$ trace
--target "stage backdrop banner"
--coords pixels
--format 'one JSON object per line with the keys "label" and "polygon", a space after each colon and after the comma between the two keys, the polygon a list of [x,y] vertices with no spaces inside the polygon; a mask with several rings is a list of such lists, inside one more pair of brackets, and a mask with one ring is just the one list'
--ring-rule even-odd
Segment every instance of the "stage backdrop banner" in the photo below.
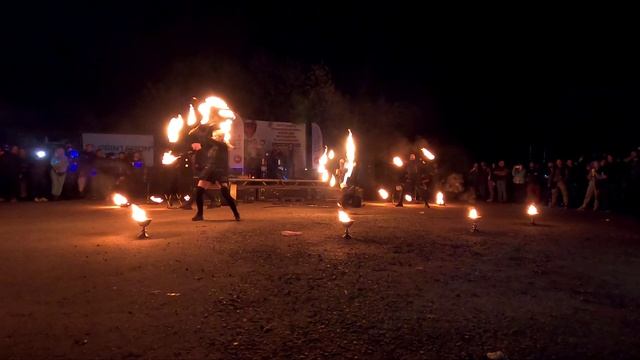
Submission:
{"label": "stage backdrop banner", "polygon": [[244,143],[243,139],[244,129],[243,120],[238,117],[233,122],[232,126],[229,153],[229,166],[234,174],[242,174],[244,166]]}
{"label": "stage backdrop banner", "polygon": [[260,162],[266,152],[272,152],[275,150],[281,152],[289,171],[289,177],[294,178],[304,178],[306,157],[305,155],[306,143],[305,124],[297,124],[285,122],[273,122],[250,120],[246,119],[244,123],[244,133],[245,174],[257,173],[260,166]]}
{"label": "stage backdrop banner", "polygon": [[96,149],[101,149],[106,153],[133,152],[140,152],[147,166],[154,166],[154,137],[150,135],[118,134],[94,133],[83,133],[82,136],[83,145],[89,144],[93,144]]}

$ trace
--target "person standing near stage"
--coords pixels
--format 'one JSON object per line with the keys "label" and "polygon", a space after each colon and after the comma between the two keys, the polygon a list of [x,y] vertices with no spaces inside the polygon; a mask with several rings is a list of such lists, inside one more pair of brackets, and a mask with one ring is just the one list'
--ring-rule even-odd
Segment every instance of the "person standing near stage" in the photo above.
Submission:
{"label": "person standing near stage", "polygon": [[549,207],[554,207],[558,202],[558,196],[561,195],[563,200],[563,206],[566,210],[569,205],[569,196],[567,187],[566,183],[567,177],[567,171],[562,160],[558,159],[556,162],[556,165],[551,175],[552,187],[552,198]]}
{"label": "person standing near stage", "polygon": [[230,193],[228,179],[228,150],[227,146],[222,140],[223,133],[216,130],[213,134],[213,138],[211,138],[211,128],[206,128],[206,131],[199,130],[198,135],[192,143],[192,148],[196,153],[196,161],[200,161],[199,165],[202,169],[199,175],[196,190],[195,200],[197,208],[197,214],[191,219],[194,221],[203,221],[204,197],[206,189],[220,189],[221,194],[233,212],[236,221],[240,221],[240,215],[238,212],[235,202]]}
{"label": "person standing near stage", "polygon": [[61,147],[56,148],[53,156],[50,162],[51,166],[50,174],[52,187],[51,188],[51,193],[53,200],[58,200],[62,192],[64,184],[69,163],[67,156],[65,154],[65,149]]}
{"label": "person standing near stage", "polygon": [[526,174],[527,172],[523,165],[519,163],[514,166],[512,170],[512,178],[513,186],[514,202],[519,203],[523,202],[526,196]]}
{"label": "person standing near stage", "polygon": [[94,165],[96,156],[93,144],[85,144],[84,149],[79,155],[78,164],[78,180],[77,178],[78,192],[80,197],[85,197],[87,194],[87,190],[89,186],[90,188],[91,179],[94,174]]}

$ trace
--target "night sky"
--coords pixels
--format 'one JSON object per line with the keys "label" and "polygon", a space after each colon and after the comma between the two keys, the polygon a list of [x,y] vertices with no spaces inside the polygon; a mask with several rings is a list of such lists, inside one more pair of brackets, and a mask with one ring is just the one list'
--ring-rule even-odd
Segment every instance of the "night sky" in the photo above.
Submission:
{"label": "night sky", "polygon": [[[576,14],[552,16],[519,11],[509,16],[470,11],[466,14],[430,8],[415,8],[371,5],[331,7],[319,3],[310,9],[309,4],[276,8],[266,5],[233,7],[176,4],[172,6],[90,8],[50,5],[17,10],[3,22],[4,51],[1,57],[0,120],[14,128],[71,131],[81,128],[77,113],[88,114],[98,119],[111,118],[132,108],[147,82],[159,79],[172,63],[193,57],[238,59],[239,63],[259,53],[304,64],[325,64],[331,69],[338,90],[350,96],[366,95],[412,104],[423,110],[424,122],[414,124],[414,134],[456,142],[473,152],[489,147],[492,151],[523,152],[532,144],[559,152],[576,154],[587,150],[624,149],[640,145],[636,132],[630,131],[638,120],[639,78],[635,24],[620,16]],[[427,128],[437,133],[423,133]]]}

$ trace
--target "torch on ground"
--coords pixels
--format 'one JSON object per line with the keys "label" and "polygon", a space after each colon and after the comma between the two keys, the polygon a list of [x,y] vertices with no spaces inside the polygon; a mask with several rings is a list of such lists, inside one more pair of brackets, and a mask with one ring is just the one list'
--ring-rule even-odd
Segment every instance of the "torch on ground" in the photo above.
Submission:
{"label": "torch on ground", "polygon": [[348,239],[352,239],[352,237],[349,232],[350,227],[354,224],[354,219],[353,221],[350,217],[344,210],[340,209],[338,212],[339,218],[340,223],[344,226],[344,231],[343,238]]}
{"label": "torch on ground", "polygon": [[131,206],[132,213],[131,215],[134,221],[141,227],[141,231],[137,237],[139,239],[147,239],[150,237],[147,231],[147,227],[151,224],[151,219],[147,217],[146,212],[141,208],[137,205],[133,204]]}

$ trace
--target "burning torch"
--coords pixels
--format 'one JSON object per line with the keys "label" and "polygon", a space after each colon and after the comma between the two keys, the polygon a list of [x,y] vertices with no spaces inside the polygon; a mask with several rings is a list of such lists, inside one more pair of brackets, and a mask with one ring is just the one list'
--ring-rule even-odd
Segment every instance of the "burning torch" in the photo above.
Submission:
{"label": "burning torch", "polygon": [[147,233],[146,229],[149,225],[151,223],[151,219],[147,217],[146,213],[143,209],[133,203],[131,206],[133,220],[142,228],[140,233],[137,238],[140,239],[145,239],[149,238],[149,234]]}
{"label": "burning torch", "polygon": [[527,210],[527,214],[530,216],[531,224],[532,225],[536,225],[535,220],[535,215],[536,217],[539,213],[537,208],[534,203],[530,204]]}
{"label": "burning torch", "polygon": [[339,219],[345,230],[344,235],[343,233],[343,238],[348,240],[352,238],[349,232],[349,228],[353,225],[354,221],[349,216],[346,212],[341,209],[338,211]]}
{"label": "burning torch", "polygon": [[472,223],[471,231],[472,233],[477,232],[479,232],[478,225],[478,220],[480,217],[477,211],[477,210],[473,207],[469,209],[468,216]]}

